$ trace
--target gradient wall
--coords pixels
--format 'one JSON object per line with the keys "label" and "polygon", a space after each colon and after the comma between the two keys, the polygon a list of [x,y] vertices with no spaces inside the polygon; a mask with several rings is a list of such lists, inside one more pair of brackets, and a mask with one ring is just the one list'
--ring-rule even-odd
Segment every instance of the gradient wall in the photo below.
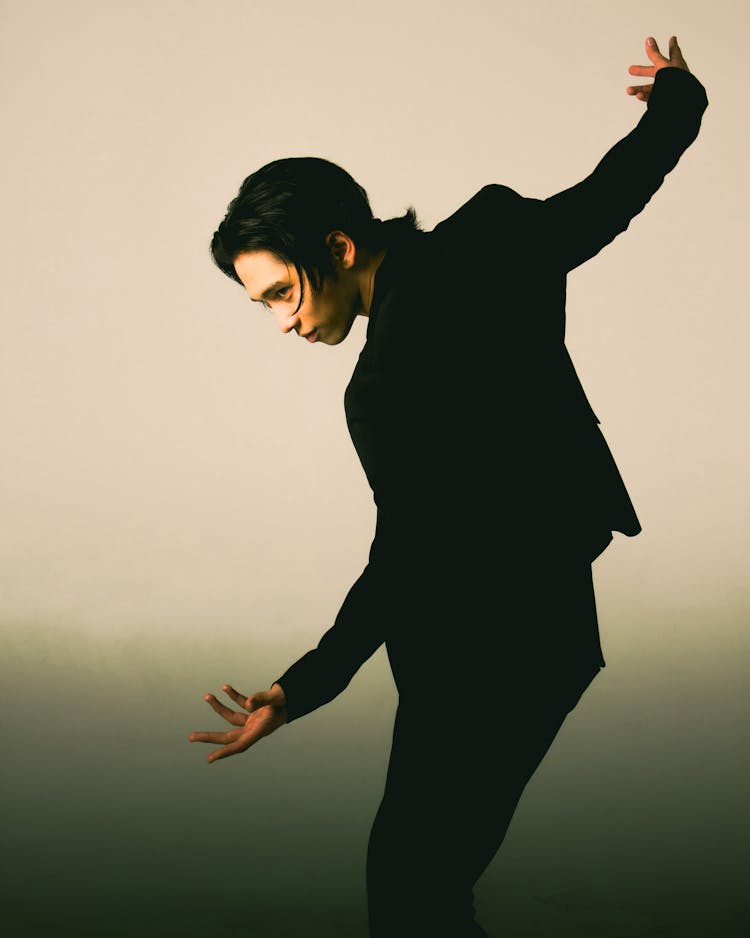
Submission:
{"label": "gradient wall", "polygon": [[[244,176],[270,159],[319,154],[341,164],[365,185],[380,218],[414,206],[429,229],[488,182],[502,182],[529,196],[544,197],[578,182],[638,119],[644,106],[625,94],[630,63],[645,63],[644,37],[677,34],[689,66],[707,87],[710,102],[700,137],[629,231],[569,278],[569,347],[645,528],[633,541],[619,536],[594,566],[606,667],[565,727],[525,795],[507,842],[477,887],[480,920],[494,936],[736,938],[747,933],[748,523],[747,46],[750,9],[745,2],[496,2],[469,0],[450,6],[420,2],[38,2],[0,4],[3,145],[0,689],[2,699],[3,917],[12,936],[209,936],[364,938],[364,849],[384,780],[395,695],[383,648],[365,666],[344,695],[244,754],[208,767],[205,747],[187,744],[188,731],[220,726],[202,698],[228,680],[247,693],[266,687],[325,631],[365,561],[375,521],[371,498],[346,430],[341,397],[366,333],[363,319],[341,347],[310,346],[286,335],[208,260],[209,239]],[[484,330],[497,315],[482,288],[463,310],[465,330]],[[442,700],[425,701],[426,719],[438,718]]]}

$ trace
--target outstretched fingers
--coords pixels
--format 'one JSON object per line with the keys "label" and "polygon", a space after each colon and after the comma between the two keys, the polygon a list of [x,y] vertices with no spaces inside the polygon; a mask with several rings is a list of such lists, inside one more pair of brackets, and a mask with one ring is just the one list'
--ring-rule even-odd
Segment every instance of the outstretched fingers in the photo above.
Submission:
{"label": "outstretched fingers", "polygon": [[654,37],[648,37],[645,42],[646,53],[655,67],[663,66],[669,63],[669,59],[664,56],[660,51],[657,43]]}
{"label": "outstretched fingers", "polygon": [[[648,37],[646,41],[646,51],[652,65],[631,65],[628,70],[630,74],[643,77],[654,78],[656,73],[662,68],[672,66],[689,71],[675,36],[671,36],[668,42],[669,58],[665,57],[659,50],[656,40],[652,37]],[[643,101],[647,101],[654,85],[627,86],[626,93]]]}
{"label": "outstretched fingers", "polygon": [[650,65],[631,65],[628,70],[630,74],[642,77],[654,77],[657,68],[669,64],[669,60],[662,55],[658,48],[656,41],[653,37],[646,38],[646,52],[652,64]]}
{"label": "outstretched fingers", "polygon": [[651,65],[631,65],[628,70],[631,75],[653,78],[658,69],[669,66],[675,66],[687,70],[688,68],[681,51],[676,36],[671,36],[668,42],[668,57],[664,56],[660,51],[654,37],[648,37],[646,41],[646,52],[651,62]]}
{"label": "outstretched fingers", "polygon": [[188,737],[190,742],[200,742],[226,745],[230,745],[238,739],[242,731],[238,729],[237,730],[221,731],[195,731],[190,733]]}
{"label": "outstretched fingers", "polygon": [[190,742],[201,742],[219,744],[221,748],[214,750],[208,756],[206,760],[210,763],[246,750],[259,738],[258,734],[248,733],[237,729],[224,732],[192,732],[188,737]]}
{"label": "outstretched fingers", "polygon": [[247,703],[248,699],[247,696],[242,694],[229,684],[225,684],[222,688],[227,695],[239,706],[246,710],[248,709]]}
{"label": "outstretched fingers", "polygon": [[215,750],[209,754],[207,762],[211,763],[220,759],[245,751],[260,738],[261,734],[255,733],[243,733],[233,741],[219,749]]}
{"label": "outstretched fingers", "polygon": [[626,90],[627,94],[636,96],[639,100],[643,101],[647,100],[651,92],[652,85],[642,85],[638,86],[629,86]]}
{"label": "outstretched fingers", "polygon": [[246,698],[230,685],[226,684],[222,688],[234,701],[244,708],[245,712],[237,712],[226,706],[212,694],[206,694],[204,698],[214,711],[237,728],[223,732],[211,731],[193,731],[188,736],[189,741],[218,744],[222,747],[213,751],[207,756],[210,763],[246,750],[260,739],[269,735],[288,721],[283,690],[279,687],[271,691],[260,691]]}
{"label": "outstretched fingers", "polygon": [[231,724],[238,726],[242,726],[247,718],[247,714],[234,711],[225,705],[212,694],[206,694],[204,698],[211,708]]}

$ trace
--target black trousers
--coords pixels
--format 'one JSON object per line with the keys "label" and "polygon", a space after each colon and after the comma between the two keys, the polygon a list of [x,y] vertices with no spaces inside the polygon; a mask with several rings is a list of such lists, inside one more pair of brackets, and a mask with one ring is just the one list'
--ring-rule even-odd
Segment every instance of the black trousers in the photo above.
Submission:
{"label": "black trousers", "polygon": [[[366,861],[370,938],[428,937],[433,938],[467,938],[488,935],[474,920],[473,887],[502,843],[522,791],[552,743],[565,718],[604,664],[600,654],[590,564],[573,570],[557,568],[532,603],[527,590],[509,582],[502,618],[531,630],[544,624],[547,641],[534,656],[525,640],[503,651],[496,640],[482,647],[474,643],[471,657],[461,653],[460,629],[455,638],[456,655],[448,655],[450,642],[443,640],[443,662],[433,656],[430,681],[421,669],[419,695],[408,694],[408,676],[401,667],[399,700],[384,794],[371,830]],[[497,658],[495,667],[488,667],[488,655]]]}

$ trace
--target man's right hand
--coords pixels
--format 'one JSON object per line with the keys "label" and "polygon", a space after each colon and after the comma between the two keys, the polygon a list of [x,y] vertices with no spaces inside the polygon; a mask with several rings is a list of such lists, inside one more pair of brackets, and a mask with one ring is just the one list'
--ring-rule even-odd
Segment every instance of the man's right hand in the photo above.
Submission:
{"label": "man's right hand", "polygon": [[257,692],[249,696],[242,695],[230,685],[226,684],[222,688],[232,700],[242,708],[244,712],[235,711],[222,703],[212,694],[207,694],[204,698],[214,710],[228,722],[237,728],[223,732],[199,731],[189,733],[189,742],[221,743],[221,747],[211,752],[207,758],[209,763],[246,750],[260,739],[270,734],[287,722],[286,700],[284,692],[280,685],[274,684],[270,690]]}

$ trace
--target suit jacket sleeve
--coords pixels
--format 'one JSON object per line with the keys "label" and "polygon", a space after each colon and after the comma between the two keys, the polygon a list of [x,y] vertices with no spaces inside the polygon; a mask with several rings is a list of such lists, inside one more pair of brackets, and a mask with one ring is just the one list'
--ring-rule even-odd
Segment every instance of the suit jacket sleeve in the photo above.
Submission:
{"label": "suit jacket sleeve", "polygon": [[702,115],[708,104],[704,87],[691,73],[675,67],[666,67],[657,71],[646,112],[632,132],[610,149],[591,174],[576,185],[539,203],[538,223],[540,235],[545,238],[550,259],[561,265],[564,270],[571,270],[596,254],[629,226],[630,220],[642,210],[698,134]]}
{"label": "suit jacket sleeve", "polygon": [[332,627],[324,634],[317,647],[307,652],[273,683],[277,683],[283,688],[287,703],[287,723],[292,721],[331,701],[346,688],[363,663],[371,657],[385,639],[383,631],[383,619],[377,608],[377,563],[373,558],[377,541],[377,534],[370,553],[370,561],[349,591]]}

